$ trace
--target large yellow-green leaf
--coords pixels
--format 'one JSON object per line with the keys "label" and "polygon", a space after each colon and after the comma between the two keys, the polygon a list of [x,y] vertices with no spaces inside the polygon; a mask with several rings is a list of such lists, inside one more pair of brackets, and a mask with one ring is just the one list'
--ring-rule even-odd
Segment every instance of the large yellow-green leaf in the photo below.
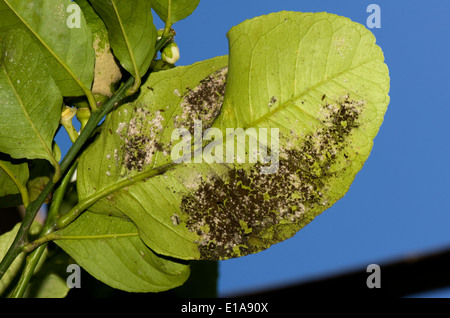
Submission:
{"label": "large yellow-green leaf", "polygon": [[[102,135],[85,153],[80,160],[78,186],[81,202],[78,208],[130,218],[138,229],[140,236],[149,247],[158,253],[184,259],[223,259],[258,252],[293,235],[343,196],[368,157],[389,101],[389,75],[381,49],[376,45],[374,35],[361,25],[333,14],[281,12],[246,21],[229,31],[230,50],[228,76],[223,57],[152,74],[135,102],[122,106],[106,119]],[[226,140],[227,129],[254,129],[263,145],[270,147],[272,161],[261,160],[255,163],[250,160],[250,143],[241,142],[237,147],[243,147],[245,163],[208,161],[199,154],[189,163],[172,163],[170,153],[177,144],[170,137],[175,128],[184,127],[195,136],[195,119],[202,119],[203,130],[213,124]],[[264,128],[271,132],[270,138],[261,139]],[[228,153],[227,144],[217,144]],[[225,76],[226,88],[223,95]]]}
{"label": "large yellow-green leaf", "polygon": [[[50,71],[64,96],[78,96],[83,95],[91,88],[94,69],[94,52],[91,33],[87,27],[82,12],[73,7],[77,5],[68,0],[37,0],[33,1],[11,0],[0,0],[0,40],[4,35],[6,30],[19,28],[27,30],[41,47],[46,56]],[[72,20],[79,20],[79,24],[71,24]]]}

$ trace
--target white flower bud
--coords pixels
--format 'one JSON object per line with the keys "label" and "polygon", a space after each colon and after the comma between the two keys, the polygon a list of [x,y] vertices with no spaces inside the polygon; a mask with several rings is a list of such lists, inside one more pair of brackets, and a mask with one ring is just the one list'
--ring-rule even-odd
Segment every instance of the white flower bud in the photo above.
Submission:
{"label": "white flower bud", "polygon": [[174,64],[178,61],[180,57],[180,53],[177,44],[174,42],[170,42],[167,46],[163,48],[161,55],[162,60],[170,64]]}

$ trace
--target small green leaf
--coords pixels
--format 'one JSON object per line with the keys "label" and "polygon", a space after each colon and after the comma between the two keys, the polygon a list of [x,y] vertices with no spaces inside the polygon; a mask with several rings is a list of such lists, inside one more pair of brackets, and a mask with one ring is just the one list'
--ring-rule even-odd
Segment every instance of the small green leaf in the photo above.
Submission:
{"label": "small green leaf", "polygon": [[156,29],[153,22],[150,3],[148,0],[98,0],[90,2],[107,27],[109,34],[110,44],[114,54],[120,62],[123,67],[136,78],[142,77],[148,69],[155,55]]}
{"label": "small green leaf", "polygon": [[167,21],[169,9],[170,7],[170,23],[173,24],[189,16],[196,8],[201,0],[150,0],[152,7],[161,19],[165,22]]}
{"label": "small green leaf", "polygon": [[137,229],[132,223],[124,219],[91,213],[87,212],[67,227],[54,233],[60,237],[55,242],[77,261],[76,262],[92,275],[101,281],[115,288],[131,292],[157,292],[166,290],[182,285],[189,275],[189,266],[175,261],[158,256],[145,246],[137,234]]}
{"label": "small green leaf", "polygon": [[[2,18],[0,22],[0,40],[4,35],[6,30],[20,28],[28,31],[42,48],[49,66],[48,68],[64,96],[78,96],[86,94],[90,89],[92,84],[94,68],[94,51],[92,47],[92,40],[91,31],[87,28],[82,12],[78,10],[76,4],[68,0],[40,0],[32,1],[10,0],[0,0],[0,14]],[[80,23],[69,24],[73,20]]]}
{"label": "small green leaf", "polygon": [[[0,282],[0,296],[4,293],[14,278],[19,272],[22,264],[25,258],[25,254],[21,253],[14,261],[3,276]],[[11,231],[4,234],[0,236],[0,262],[6,254],[16,235],[20,226],[19,222]]]}
{"label": "small green leaf", "polygon": [[2,55],[0,62],[0,98],[2,102],[2,115],[0,119],[0,141],[0,151],[8,154],[12,157],[18,159],[24,158],[33,159],[39,158],[48,160],[54,166],[59,165],[53,155],[53,138],[58,127],[62,102],[62,97],[58,88],[48,71],[47,64],[39,46],[31,40],[28,34],[21,30],[12,30],[5,35],[3,39]]}
{"label": "small green leaf", "polygon": [[13,194],[19,194],[22,188],[26,189],[26,183],[28,180],[29,174],[28,165],[26,161],[22,160],[14,160],[8,156],[0,152],[0,197]]}

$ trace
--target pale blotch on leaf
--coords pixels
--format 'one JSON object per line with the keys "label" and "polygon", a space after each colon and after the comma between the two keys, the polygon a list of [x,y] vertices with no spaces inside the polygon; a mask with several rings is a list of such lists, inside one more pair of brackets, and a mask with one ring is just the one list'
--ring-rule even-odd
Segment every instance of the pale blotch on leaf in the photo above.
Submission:
{"label": "pale blotch on leaf", "polygon": [[178,89],[175,89],[173,92],[175,96],[180,97],[182,96],[179,91]]}
{"label": "pale blotch on leaf", "polygon": [[349,45],[345,37],[340,36],[333,40],[335,41],[333,42],[338,54],[342,57],[345,57],[347,53]]}
{"label": "pale blotch on leaf", "polygon": [[171,219],[173,226],[176,226],[180,224],[180,220],[178,215],[177,214],[173,214],[171,218]]}
{"label": "pale blotch on leaf", "polygon": [[114,91],[114,85],[120,80],[122,75],[119,67],[116,62],[115,58],[110,49],[109,43],[100,39],[100,36],[94,39],[93,45],[95,52],[96,59],[95,60],[95,74],[93,83],[92,92],[106,96],[111,97]]}

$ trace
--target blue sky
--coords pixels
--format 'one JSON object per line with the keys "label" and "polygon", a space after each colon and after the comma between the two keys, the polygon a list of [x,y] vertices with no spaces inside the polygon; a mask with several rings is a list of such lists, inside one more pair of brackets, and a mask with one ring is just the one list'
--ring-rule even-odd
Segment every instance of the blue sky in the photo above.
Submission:
{"label": "blue sky", "polygon": [[[366,9],[369,4],[378,4],[381,9],[381,29],[371,29],[384,52],[391,78],[390,104],[380,131],[374,142],[373,150],[363,169],[359,172],[348,193],[338,202],[291,238],[257,254],[220,262],[219,295],[224,296],[240,292],[295,283],[354,269],[363,270],[371,263],[379,264],[414,254],[450,247],[448,192],[450,188],[449,147],[447,139],[450,134],[450,108],[444,100],[449,88],[450,25],[448,21],[450,2],[443,0],[418,1],[404,0],[351,1],[321,0],[310,1],[288,0],[229,0],[225,1],[201,0],[198,8],[190,17],[174,25],[181,54],[179,66],[229,53],[226,33],[231,27],[256,16],[284,10],[310,12],[324,11],[348,17],[354,21],[365,24],[368,16]],[[450,289],[419,295],[445,297],[450,296]]]}

